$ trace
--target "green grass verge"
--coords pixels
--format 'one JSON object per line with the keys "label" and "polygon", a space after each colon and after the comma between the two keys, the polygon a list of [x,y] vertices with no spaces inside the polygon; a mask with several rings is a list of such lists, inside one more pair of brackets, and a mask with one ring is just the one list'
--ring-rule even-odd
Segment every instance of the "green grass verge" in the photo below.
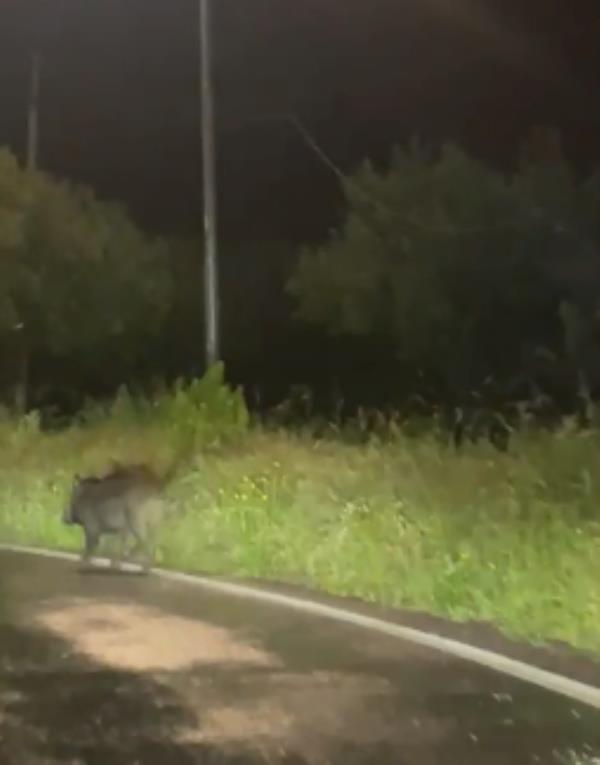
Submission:
{"label": "green grass verge", "polygon": [[[159,563],[174,568],[307,584],[335,594],[349,595],[388,605],[423,609],[455,619],[491,620],[510,634],[536,640],[559,639],[600,653],[600,436],[569,433],[523,438],[510,455],[498,455],[485,445],[456,455],[427,438],[357,446],[339,441],[319,441],[283,432],[253,431],[236,439],[234,446],[199,450],[195,464],[175,482],[170,491],[177,513],[160,536]],[[171,431],[159,422],[120,422],[114,417],[46,435],[28,421],[0,424],[0,536],[3,541],[79,550],[80,532],[62,527],[60,518],[74,472],[105,469],[111,459],[146,460],[157,466],[166,465],[176,450]]]}

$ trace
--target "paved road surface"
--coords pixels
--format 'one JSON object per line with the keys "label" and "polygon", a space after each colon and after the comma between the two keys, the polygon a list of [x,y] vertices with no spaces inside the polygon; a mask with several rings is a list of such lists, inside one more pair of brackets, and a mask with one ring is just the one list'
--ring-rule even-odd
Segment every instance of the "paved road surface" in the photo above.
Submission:
{"label": "paved road surface", "polygon": [[[188,765],[199,763],[303,765],[500,765],[600,763],[600,711],[490,670],[401,640],[288,609],[210,592],[192,585],[151,577],[104,572],[81,574],[75,563],[4,551],[0,555],[0,763],[6,765],[50,765],[83,763],[93,765]],[[575,674],[591,683],[600,668],[581,658],[572,662]],[[546,664],[569,664],[564,656],[546,654]]]}

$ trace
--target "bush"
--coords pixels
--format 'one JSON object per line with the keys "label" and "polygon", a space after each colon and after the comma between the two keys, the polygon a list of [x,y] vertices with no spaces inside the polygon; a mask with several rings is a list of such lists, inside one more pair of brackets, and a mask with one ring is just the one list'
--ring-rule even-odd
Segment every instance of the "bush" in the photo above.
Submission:
{"label": "bush", "polygon": [[220,446],[246,433],[249,425],[249,414],[241,390],[232,390],[224,383],[224,368],[222,363],[218,363],[209,369],[203,378],[187,383],[179,380],[172,391],[164,394],[153,402],[153,415],[171,431],[178,442],[185,441],[200,446]]}

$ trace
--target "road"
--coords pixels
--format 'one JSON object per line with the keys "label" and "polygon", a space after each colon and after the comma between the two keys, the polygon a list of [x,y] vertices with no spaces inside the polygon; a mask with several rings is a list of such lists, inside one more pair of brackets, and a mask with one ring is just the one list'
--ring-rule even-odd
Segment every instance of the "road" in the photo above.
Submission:
{"label": "road", "polygon": [[[274,604],[225,594],[153,574],[148,577],[102,570],[81,574],[75,562],[0,551],[0,761],[5,765],[75,765],[189,765],[198,763],[300,765],[416,765],[585,764],[600,763],[600,710],[461,658],[387,635]],[[471,638],[550,668],[599,686],[600,667],[589,659],[561,650],[545,650],[512,644],[488,628],[476,628]],[[467,638],[466,627],[447,625],[449,636]]]}

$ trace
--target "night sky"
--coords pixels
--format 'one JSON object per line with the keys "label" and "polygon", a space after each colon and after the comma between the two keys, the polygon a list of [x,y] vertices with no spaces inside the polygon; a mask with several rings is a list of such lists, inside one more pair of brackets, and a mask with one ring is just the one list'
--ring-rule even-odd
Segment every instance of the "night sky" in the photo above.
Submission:
{"label": "night sky", "polygon": [[[552,124],[561,128],[567,153],[583,172],[600,162],[600,10],[597,2],[554,0],[215,0],[214,36],[219,127],[219,185],[222,238],[229,240],[284,239],[302,242],[323,235],[335,221],[340,205],[336,178],[319,162],[289,125],[263,119],[274,114],[293,113],[304,123],[327,153],[346,172],[367,156],[383,162],[392,145],[417,134],[429,141],[456,140],[484,159],[508,170],[516,158],[518,145],[532,124]],[[8,144],[23,157],[29,56],[33,46],[42,48],[44,59],[40,161],[46,170],[93,185],[102,196],[123,199],[138,222],[153,231],[184,234],[200,231],[201,194],[196,0],[0,0],[0,144]]]}

